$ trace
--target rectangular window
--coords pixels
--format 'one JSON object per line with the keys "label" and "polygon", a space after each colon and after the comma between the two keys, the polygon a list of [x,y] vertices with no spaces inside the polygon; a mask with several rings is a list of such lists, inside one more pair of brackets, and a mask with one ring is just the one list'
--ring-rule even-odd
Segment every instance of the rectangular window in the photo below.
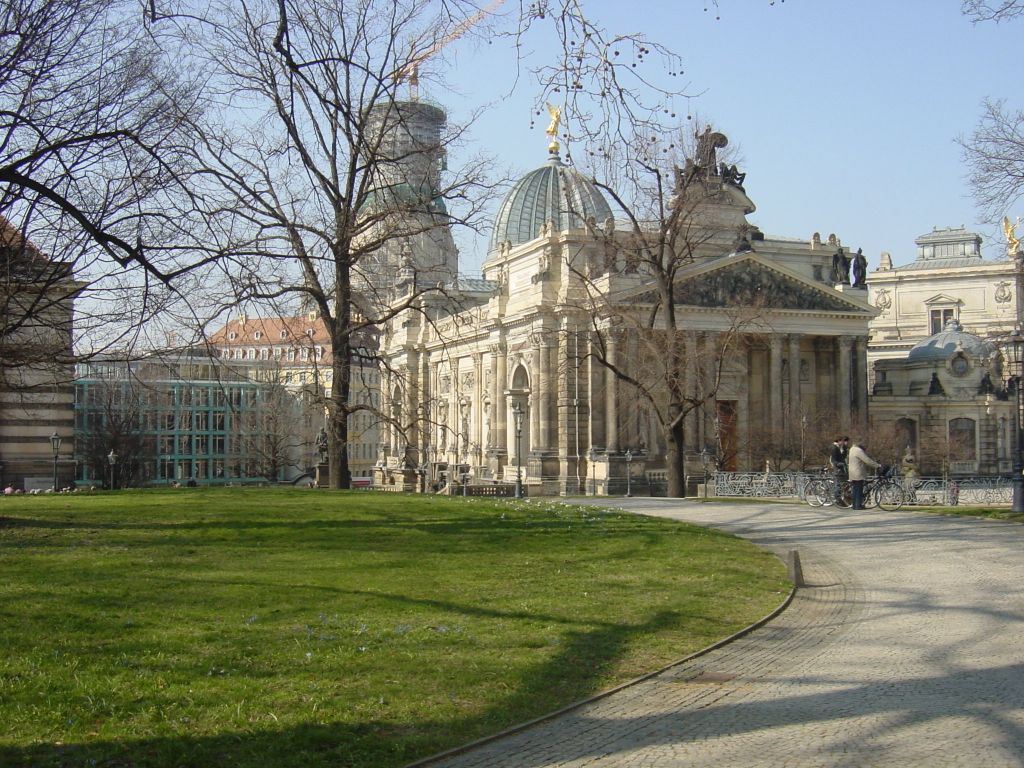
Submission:
{"label": "rectangular window", "polygon": [[949,321],[955,319],[955,310],[952,308],[945,308],[941,309],[932,309],[930,312],[930,334],[933,335],[941,332]]}

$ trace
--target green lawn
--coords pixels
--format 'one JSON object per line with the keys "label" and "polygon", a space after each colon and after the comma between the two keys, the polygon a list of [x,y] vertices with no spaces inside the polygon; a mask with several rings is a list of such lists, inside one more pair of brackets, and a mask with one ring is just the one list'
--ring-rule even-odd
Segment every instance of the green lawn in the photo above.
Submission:
{"label": "green lawn", "polygon": [[788,590],[784,567],[774,558],[731,536],[669,521],[582,509],[548,501],[508,502],[284,489],[182,489],[70,496],[0,497],[0,766],[397,766],[528,719],[666,664],[746,626],[778,606]]}

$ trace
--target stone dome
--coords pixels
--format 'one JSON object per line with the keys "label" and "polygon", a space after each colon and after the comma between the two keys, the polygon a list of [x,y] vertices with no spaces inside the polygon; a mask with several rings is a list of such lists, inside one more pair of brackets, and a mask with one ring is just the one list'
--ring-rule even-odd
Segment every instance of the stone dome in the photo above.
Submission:
{"label": "stone dome", "polygon": [[586,220],[591,217],[600,227],[612,214],[610,207],[602,194],[593,183],[573,168],[562,164],[557,156],[552,156],[547,164],[529,173],[516,183],[502,202],[496,217],[488,252],[495,252],[506,240],[515,246],[537,238],[543,224],[553,221],[556,232],[583,227]]}
{"label": "stone dome", "polygon": [[948,321],[944,329],[938,333],[920,342],[911,349],[906,360],[913,361],[946,360],[960,348],[967,354],[978,357],[995,353],[995,348],[992,344],[973,334],[964,331],[956,319]]}

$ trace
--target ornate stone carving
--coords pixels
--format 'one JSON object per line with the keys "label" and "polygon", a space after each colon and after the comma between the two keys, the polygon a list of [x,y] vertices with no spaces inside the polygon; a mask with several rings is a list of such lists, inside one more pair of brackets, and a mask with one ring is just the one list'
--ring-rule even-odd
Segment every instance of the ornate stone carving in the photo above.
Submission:
{"label": "ornate stone carving", "polygon": [[882,288],[877,291],[875,298],[875,306],[884,311],[890,309],[892,302],[891,293],[889,289]]}
{"label": "ornate stone carving", "polygon": [[996,285],[995,296],[995,301],[998,303],[1007,303],[1011,301],[1012,297],[1012,293],[1010,289],[1010,283],[1007,281],[1001,281]]}
{"label": "ornate stone carving", "polygon": [[[842,300],[755,263],[744,264],[703,275],[692,281],[675,286],[677,304],[706,307],[757,306],[772,309],[798,309],[832,311],[850,311],[854,306]],[[655,299],[652,293],[648,300]]]}

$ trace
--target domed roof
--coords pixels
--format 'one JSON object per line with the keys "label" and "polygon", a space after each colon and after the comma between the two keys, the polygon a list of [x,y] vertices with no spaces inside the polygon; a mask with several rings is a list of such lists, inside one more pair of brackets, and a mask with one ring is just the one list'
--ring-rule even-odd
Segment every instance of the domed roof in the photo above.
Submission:
{"label": "domed roof", "polygon": [[594,184],[573,168],[562,164],[555,154],[547,164],[527,174],[514,185],[500,206],[496,217],[489,248],[490,252],[498,250],[503,242],[508,241],[514,246],[537,238],[542,225],[549,221],[553,222],[555,231],[582,228],[586,219],[592,217],[600,225],[613,214],[604,197]]}
{"label": "domed roof", "polygon": [[966,353],[976,356],[982,356],[994,353],[995,349],[992,344],[973,334],[965,332],[957,320],[953,319],[948,321],[944,329],[938,333],[920,342],[910,350],[907,359],[911,361],[938,360],[945,360],[960,348]]}

